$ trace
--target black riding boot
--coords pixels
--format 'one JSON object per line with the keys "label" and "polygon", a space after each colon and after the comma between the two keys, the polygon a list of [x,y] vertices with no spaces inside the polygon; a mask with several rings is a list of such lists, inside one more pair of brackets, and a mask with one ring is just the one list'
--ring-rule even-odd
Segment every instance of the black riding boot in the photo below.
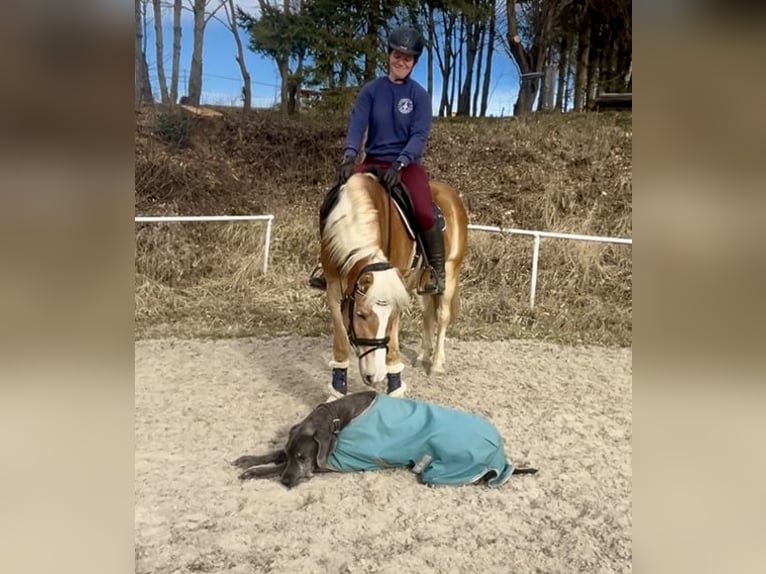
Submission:
{"label": "black riding boot", "polygon": [[439,294],[443,293],[445,289],[445,252],[443,232],[436,223],[429,230],[422,232],[423,241],[428,262],[435,274],[434,281],[434,293]]}

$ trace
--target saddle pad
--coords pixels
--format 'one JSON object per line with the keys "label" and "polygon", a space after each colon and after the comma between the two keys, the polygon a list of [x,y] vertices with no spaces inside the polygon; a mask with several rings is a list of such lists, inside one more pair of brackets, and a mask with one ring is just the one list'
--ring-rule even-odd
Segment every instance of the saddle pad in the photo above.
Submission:
{"label": "saddle pad", "polygon": [[408,467],[418,473],[423,483],[437,485],[460,485],[476,482],[489,472],[494,472],[494,476],[488,482],[488,486],[501,486],[511,476],[514,467],[505,455],[502,438],[492,423],[479,415],[412,399],[394,398],[382,394],[377,396],[369,408],[341,430],[327,465],[330,469],[342,472],[370,471],[393,467]]}

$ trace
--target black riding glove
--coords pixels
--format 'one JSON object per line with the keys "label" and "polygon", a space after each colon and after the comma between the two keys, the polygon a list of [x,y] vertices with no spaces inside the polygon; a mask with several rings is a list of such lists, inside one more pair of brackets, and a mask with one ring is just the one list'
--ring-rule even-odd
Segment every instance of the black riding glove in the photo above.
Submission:
{"label": "black riding glove", "polygon": [[401,179],[401,171],[403,167],[403,164],[399,162],[395,162],[389,167],[383,175],[382,179],[388,188],[391,188],[396,185],[400,183]]}
{"label": "black riding glove", "polygon": [[355,165],[355,157],[351,156],[347,156],[343,161],[341,165],[338,170],[338,177],[339,183],[343,184],[350,178],[353,173]]}

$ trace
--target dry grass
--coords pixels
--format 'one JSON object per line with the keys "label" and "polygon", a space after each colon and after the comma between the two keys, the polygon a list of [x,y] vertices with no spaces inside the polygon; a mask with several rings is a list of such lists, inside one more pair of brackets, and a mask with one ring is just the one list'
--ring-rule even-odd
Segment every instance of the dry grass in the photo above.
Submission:
{"label": "dry grass", "polygon": [[[275,217],[268,274],[261,273],[265,224],[172,223],[138,225],[136,243],[136,327],[137,337],[184,336],[315,335],[329,333],[329,322],[322,295],[306,287],[306,280],[317,259],[317,208],[332,179],[342,144],[345,120],[285,120],[270,114],[254,114],[246,119],[237,114],[194,126],[192,145],[186,149],[171,149],[152,133],[152,117],[142,116],[137,123],[136,212],[142,214],[224,214],[273,213]],[[463,195],[474,223],[625,237],[632,236],[631,139],[630,115],[543,115],[527,121],[504,119],[439,121],[435,124],[427,163],[433,177],[451,182]],[[630,345],[632,328],[632,253],[631,246],[592,244],[544,238],[541,248],[535,310],[529,309],[532,238],[473,232],[461,282],[461,312],[450,336],[465,338],[531,337],[556,341]],[[414,305],[403,322],[404,336],[417,337],[420,310]]]}

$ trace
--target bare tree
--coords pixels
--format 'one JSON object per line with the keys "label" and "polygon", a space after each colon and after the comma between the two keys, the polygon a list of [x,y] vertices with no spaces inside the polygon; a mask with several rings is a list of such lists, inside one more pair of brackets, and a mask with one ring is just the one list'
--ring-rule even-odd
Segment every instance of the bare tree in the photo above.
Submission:
{"label": "bare tree", "polygon": [[154,20],[155,43],[156,53],[156,66],[161,99],[162,104],[168,104],[169,98],[164,66],[164,47],[163,40],[161,0],[152,0]]}
{"label": "bare tree", "polygon": [[558,111],[562,112],[566,111],[566,107],[567,103],[565,98],[565,94],[567,85],[567,73],[570,62],[571,42],[569,33],[561,36],[558,48],[558,73],[556,97],[555,107]]}
{"label": "bare tree", "polygon": [[450,108],[448,95],[449,91],[449,84],[454,68],[455,56],[452,39],[456,16],[452,13],[441,11],[442,20],[440,26],[443,31],[441,37],[443,44],[443,55],[440,49],[440,36],[430,31],[435,53],[442,79],[442,87],[438,113],[439,117],[446,117],[449,113]]}
{"label": "bare tree", "polygon": [[[519,95],[514,107],[514,114],[525,114],[531,112],[544,74],[543,70],[552,44],[555,40],[554,28],[564,10],[571,4],[574,0],[530,0],[524,3],[513,0],[506,0],[507,25],[506,48],[519,69],[521,77]],[[517,12],[521,11],[526,29],[523,35]]]}
{"label": "bare tree", "polygon": [[206,0],[193,0],[192,10],[193,14],[193,49],[191,59],[188,93],[187,94],[189,103],[193,105],[199,106],[201,97],[203,63],[202,58],[205,21],[205,10]]}
{"label": "bare tree", "polygon": [[182,33],[181,20],[182,0],[174,0],[173,5],[173,40],[172,63],[170,94],[170,98],[173,104],[178,103],[178,90],[181,46]]}
{"label": "bare tree", "polygon": [[489,7],[490,12],[489,21],[489,33],[487,42],[486,69],[484,75],[480,115],[481,117],[485,117],[487,112],[490,87],[490,83],[492,68],[492,60],[494,52],[496,38],[497,14],[496,12],[497,8],[495,0],[490,0]]}
{"label": "bare tree", "polygon": [[461,19],[461,33],[462,37],[465,41],[462,43],[465,49],[465,76],[462,83],[458,97],[456,114],[459,115],[469,116],[471,109],[471,87],[473,80],[475,66],[481,40],[483,24],[480,18],[475,17],[469,17],[464,13]]}
{"label": "bare tree", "polygon": [[[191,8],[193,15],[194,26],[193,31],[193,47],[190,70],[188,95],[189,103],[198,106],[200,102],[202,90],[203,62],[202,58],[205,28],[207,23],[215,14],[219,10],[223,7],[225,0],[190,0],[192,3]],[[213,5],[212,9],[208,11],[208,5]]]}
{"label": "bare tree", "polygon": [[145,20],[144,2],[141,0],[135,0],[135,24],[136,28],[135,33],[136,37],[134,49],[134,65],[135,69],[134,94],[134,102],[137,110],[142,104],[154,102],[150,83],[145,51],[145,36],[144,32]]}
{"label": "bare tree", "polygon": [[236,14],[233,0],[225,0],[224,5],[226,20],[224,23],[232,33],[237,47],[237,54],[235,58],[239,66],[243,81],[243,108],[246,113],[251,110],[251,102],[252,98],[251,87],[251,78],[245,62],[243,45],[239,34],[236,19]]}
{"label": "bare tree", "polygon": [[574,92],[574,103],[573,107],[575,111],[583,111],[585,108],[587,93],[587,80],[588,64],[590,57],[590,30],[589,26],[583,26],[579,35],[577,45],[576,66]]}

